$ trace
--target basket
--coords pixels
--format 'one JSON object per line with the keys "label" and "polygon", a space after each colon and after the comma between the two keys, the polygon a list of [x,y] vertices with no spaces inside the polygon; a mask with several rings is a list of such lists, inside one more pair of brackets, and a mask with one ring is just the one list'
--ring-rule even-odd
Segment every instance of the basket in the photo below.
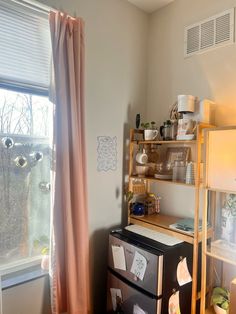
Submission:
{"label": "basket", "polygon": [[144,182],[134,182],[132,185],[132,190],[134,194],[145,194],[146,192],[146,186]]}

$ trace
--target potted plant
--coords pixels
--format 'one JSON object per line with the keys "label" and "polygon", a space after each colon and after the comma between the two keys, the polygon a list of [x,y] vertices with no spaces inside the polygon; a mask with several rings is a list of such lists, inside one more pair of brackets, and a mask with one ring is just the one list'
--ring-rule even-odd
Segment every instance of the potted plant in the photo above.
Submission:
{"label": "potted plant", "polygon": [[153,140],[157,137],[158,133],[158,131],[156,127],[156,123],[153,121],[151,122],[149,122],[141,123],[141,126],[144,130],[144,140]]}
{"label": "potted plant", "polygon": [[213,290],[212,296],[211,299],[211,303],[213,304],[214,308],[216,314],[228,314],[229,306],[229,292],[227,289],[220,287],[215,287]]}
{"label": "potted plant", "polygon": [[49,239],[46,235],[42,235],[37,239],[35,239],[33,244],[34,246],[34,250],[35,250],[37,254],[41,254],[42,256],[41,264],[41,268],[45,270],[48,270],[49,266]]}
{"label": "potted plant", "polygon": [[44,270],[48,270],[49,268],[49,247],[44,247],[41,251],[42,257],[41,264],[41,268]]}

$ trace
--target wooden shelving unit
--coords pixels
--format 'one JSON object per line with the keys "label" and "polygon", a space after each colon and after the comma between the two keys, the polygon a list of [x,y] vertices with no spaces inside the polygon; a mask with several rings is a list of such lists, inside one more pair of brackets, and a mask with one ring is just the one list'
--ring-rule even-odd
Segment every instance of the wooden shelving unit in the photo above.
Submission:
{"label": "wooden shelving unit", "polygon": [[[202,239],[202,234],[199,230],[199,218],[200,190],[201,186],[200,177],[200,169],[202,150],[202,146],[204,138],[203,135],[203,129],[214,127],[207,124],[200,123],[197,127],[196,134],[196,140],[186,141],[182,140],[178,141],[145,141],[141,139],[142,130],[137,130],[131,129],[130,134],[129,168],[129,190],[132,191],[133,181],[138,179],[144,182],[146,187],[146,191],[149,192],[151,183],[158,184],[167,184],[189,187],[190,189],[194,189],[195,193],[194,206],[194,232],[190,234],[181,230],[171,228],[170,225],[176,223],[181,217],[168,216],[160,214],[141,217],[135,216],[129,213],[128,218],[128,223],[137,224],[175,237],[192,244],[193,246],[193,263],[192,286],[192,303],[191,314],[196,314],[196,302],[199,298],[197,291],[198,265],[199,243]],[[150,145],[152,144],[170,147],[176,146],[177,147],[191,147],[195,152],[196,171],[195,174],[195,184],[191,185],[180,182],[176,182],[171,180],[163,180],[152,177],[140,177],[133,174],[135,154],[139,145]],[[212,231],[210,228],[207,233],[208,238]]]}
{"label": "wooden shelving unit", "polygon": [[[206,146],[205,161],[204,204],[202,228],[203,228],[202,254],[201,307],[201,314],[214,313],[206,299],[207,287],[209,283],[207,280],[207,274],[213,274],[212,267],[216,265],[220,266],[219,276],[217,276],[217,287],[219,284],[219,278],[221,282],[219,286],[230,288],[230,303],[229,314],[235,314],[235,305],[234,301],[236,298],[235,280],[236,274],[236,239],[228,239],[227,236],[222,234],[222,210],[225,209],[225,200],[227,196],[236,194],[236,149],[235,145],[236,137],[236,126],[233,127],[223,127],[210,129],[205,132],[205,148]],[[210,223],[212,227],[212,234],[210,243],[208,240],[208,224]],[[210,278],[210,292],[215,285],[214,278]],[[236,221],[234,227],[236,235]],[[226,267],[230,271],[225,271]]]}

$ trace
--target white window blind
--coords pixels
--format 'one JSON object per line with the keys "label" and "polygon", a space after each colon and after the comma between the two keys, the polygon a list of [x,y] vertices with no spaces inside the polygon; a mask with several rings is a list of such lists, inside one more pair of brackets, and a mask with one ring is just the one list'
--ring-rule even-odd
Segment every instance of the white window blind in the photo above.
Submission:
{"label": "white window blind", "polygon": [[48,90],[49,82],[49,73],[51,53],[51,46],[48,17],[47,14],[41,12],[37,12],[29,7],[27,7],[13,1],[5,0],[0,0],[0,86],[6,87],[9,86],[26,90],[46,92]]}

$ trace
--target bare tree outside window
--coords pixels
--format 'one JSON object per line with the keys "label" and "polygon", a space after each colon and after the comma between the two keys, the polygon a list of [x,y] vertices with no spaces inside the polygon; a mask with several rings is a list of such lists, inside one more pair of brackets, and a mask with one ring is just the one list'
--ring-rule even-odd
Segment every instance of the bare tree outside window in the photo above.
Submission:
{"label": "bare tree outside window", "polygon": [[0,89],[0,133],[5,134],[13,134],[35,136],[40,136],[49,137],[50,133],[50,128],[52,116],[51,104],[46,97],[42,97],[35,95],[19,93],[6,90]]}
{"label": "bare tree outside window", "polygon": [[[52,128],[52,105],[46,97],[0,89],[0,268],[19,261],[28,260],[41,255],[41,251],[49,246],[50,206],[50,179],[51,157],[50,141],[49,140]],[[12,145],[8,145],[9,141],[12,141]]]}

